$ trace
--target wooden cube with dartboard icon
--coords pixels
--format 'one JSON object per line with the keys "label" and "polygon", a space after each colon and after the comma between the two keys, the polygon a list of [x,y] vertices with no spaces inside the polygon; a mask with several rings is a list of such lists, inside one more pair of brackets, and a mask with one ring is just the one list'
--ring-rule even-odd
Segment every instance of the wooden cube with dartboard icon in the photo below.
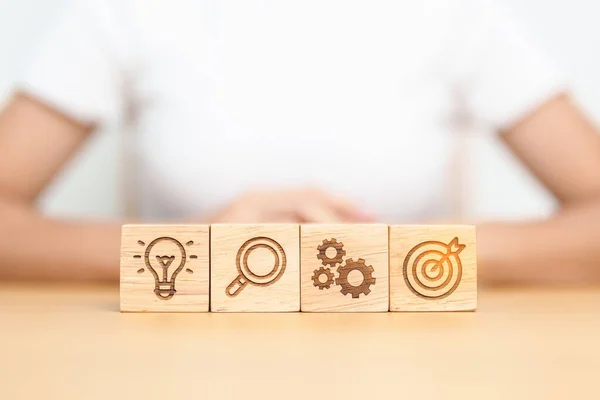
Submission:
{"label": "wooden cube with dartboard icon", "polygon": [[474,311],[477,307],[477,271],[476,248],[476,232],[474,226],[390,226],[390,311]]}
{"label": "wooden cube with dartboard icon", "polygon": [[359,225],[301,225],[301,310],[305,312],[388,312],[389,303],[388,264],[388,226],[378,224],[369,224]]}
{"label": "wooden cube with dartboard icon", "polygon": [[211,310],[215,312],[296,312],[300,310],[299,269],[299,225],[295,224],[232,225],[218,224],[211,226]]}
{"label": "wooden cube with dartboard icon", "polygon": [[209,312],[209,225],[123,225],[122,232],[120,262],[120,311],[139,312]]}

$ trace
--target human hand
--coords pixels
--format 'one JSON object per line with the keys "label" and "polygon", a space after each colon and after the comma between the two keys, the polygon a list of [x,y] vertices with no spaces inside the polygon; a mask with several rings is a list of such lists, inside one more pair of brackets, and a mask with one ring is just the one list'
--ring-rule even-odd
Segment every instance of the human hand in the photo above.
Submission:
{"label": "human hand", "polygon": [[374,218],[356,206],[343,199],[329,194],[319,189],[311,189],[262,190],[252,191],[242,195],[234,200],[214,215],[205,219],[209,222],[214,223],[228,222],[233,223],[319,223],[361,223],[374,222]]}

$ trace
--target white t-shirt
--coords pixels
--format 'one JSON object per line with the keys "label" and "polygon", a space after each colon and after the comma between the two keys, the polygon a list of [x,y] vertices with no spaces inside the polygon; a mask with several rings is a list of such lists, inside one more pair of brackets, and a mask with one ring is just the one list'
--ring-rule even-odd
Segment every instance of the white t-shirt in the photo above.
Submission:
{"label": "white t-shirt", "polygon": [[507,127],[559,90],[557,76],[552,66],[502,8],[485,0],[440,0],[418,1],[376,0],[81,0],[73,2],[45,38],[21,83],[22,88],[77,120],[88,122],[124,119],[132,125],[134,171],[140,183],[138,196],[143,214],[149,217],[180,217],[214,211],[238,194],[253,188],[316,186],[356,202],[388,222],[445,217],[451,189],[449,173],[454,136],[452,118],[460,102],[475,121],[492,129]]}

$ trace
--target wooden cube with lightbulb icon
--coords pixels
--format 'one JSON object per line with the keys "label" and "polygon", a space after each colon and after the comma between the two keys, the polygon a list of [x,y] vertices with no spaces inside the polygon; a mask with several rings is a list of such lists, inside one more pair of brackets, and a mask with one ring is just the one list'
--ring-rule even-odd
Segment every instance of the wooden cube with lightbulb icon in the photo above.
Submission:
{"label": "wooden cube with lightbulb icon", "polygon": [[120,263],[120,307],[122,312],[209,312],[210,277],[209,264],[210,229],[208,225],[124,225],[122,229]]}
{"label": "wooden cube with lightbulb icon", "polygon": [[310,224],[301,226],[301,312],[387,312],[389,308],[388,225],[376,224],[345,224],[329,225]]}
{"label": "wooden cube with lightbulb icon", "polygon": [[445,225],[432,225],[426,226],[409,225],[405,226],[390,226],[390,311],[474,311],[477,307],[477,271],[476,248],[476,230],[475,226]]}
{"label": "wooden cube with lightbulb icon", "polygon": [[300,312],[299,225],[295,224],[217,224],[211,226],[211,312]]}

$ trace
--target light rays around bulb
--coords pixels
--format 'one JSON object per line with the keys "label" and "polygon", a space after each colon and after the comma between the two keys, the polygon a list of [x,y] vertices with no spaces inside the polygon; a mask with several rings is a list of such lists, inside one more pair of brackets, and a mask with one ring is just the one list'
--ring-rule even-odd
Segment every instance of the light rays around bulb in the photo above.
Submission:
{"label": "light rays around bulb", "polygon": [[[137,243],[141,246],[145,248],[146,244],[143,240],[138,240]],[[193,275],[194,271],[188,267],[184,270],[188,273]],[[193,239],[189,241],[184,244],[187,246],[192,246],[194,243]],[[141,268],[137,270],[137,273],[140,274],[144,273],[146,270],[145,268]],[[198,255],[188,255],[189,259],[194,259],[194,260],[198,259]],[[135,259],[141,259],[144,257],[141,255],[137,254],[132,256]],[[162,256],[158,256],[156,257],[160,257]],[[165,257],[167,256],[163,256],[161,257]]]}
{"label": "light rays around bulb", "polygon": [[[193,274],[193,270],[189,268],[186,268],[185,271],[190,274]],[[186,246],[190,246],[194,244],[194,242],[190,240],[186,244]],[[197,255],[190,255],[189,258],[192,259],[197,259]]]}

